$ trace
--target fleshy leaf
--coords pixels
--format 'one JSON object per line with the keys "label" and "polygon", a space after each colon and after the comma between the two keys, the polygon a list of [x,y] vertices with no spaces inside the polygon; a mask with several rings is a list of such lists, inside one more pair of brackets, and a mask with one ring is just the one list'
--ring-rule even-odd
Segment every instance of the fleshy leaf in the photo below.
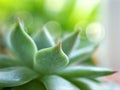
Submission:
{"label": "fleshy leaf", "polygon": [[80,80],[76,79],[69,79],[70,82],[79,88],[81,89],[79,90],[92,90],[92,88],[86,83]]}
{"label": "fleshy leaf", "polygon": [[13,66],[19,66],[23,64],[21,63],[17,60],[15,60],[9,57],[4,55],[0,55],[0,68]]}
{"label": "fleshy leaf", "polygon": [[55,42],[58,42],[60,38],[60,37],[62,34],[62,30],[61,26],[58,22],[54,21],[50,21],[48,22],[43,26],[46,27],[48,29]]}
{"label": "fleshy leaf", "polygon": [[42,31],[37,34],[34,38],[34,40],[37,46],[38,50],[41,49],[50,47],[54,45],[55,45],[55,44],[52,37],[49,32],[48,32],[46,27],[43,27]]}
{"label": "fleshy leaf", "polygon": [[103,76],[109,75],[114,73],[112,70],[104,68],[97,67],[87,66],[72,66],[70,67],[69,67],[60,72],[61,75],[65,77],[80,77],[91,78],[95,78]]}
{"label": "fleshy leaf", "polygon": [[50,74],[56,72],[61,69],[65,67],[68,63],[68,58],[64,53],[61,48],[61,44],[59,42],[59,44],[53,47],[48,48],[44,49],[41,50],[36,53],[35,58],[34,65],[36,70],[41,73],[44,74],[48,74],[49,73]]}
{"label": "fleshy leaf", "polygon": [[[78,85],[81,87],[80,90],[95,90],[98,89],[98,90],[108,90],[108,88],[105,88],[105,85],[104,85],[105,83],[103,84],[102,83],[97,83],[85,78],[81,78],[77,80],[78,83],[82,83]],[[88,87],[88,89],[84,89],[85,88],[85,86]],[[83,84],[83,85],[82,84]],[[82,85],[82,86],[81,86]]]}
{"label": "fleshy leaf", "polygon": [[36,78],[37,78],[37,74],[28,68],[24,67],[10,67],[8,68],[0,69],[0,87],[10,87],[22,85]]}
{"label": "fleshy leaf", "polygon": [[48,90],[80,90],[78,88],[73,85],[68,81],[62,78],[63,77],[55,76],[46,76],[48,77],[44,77],[43,81],[47,89]]}
{"label": "fleshy leaf", "polygon": [[45,85],[44,87],[43,83],[36,81],[38,80],[34,80],[26,84],[20,86],[14,87],[10,90],[46,90]]}
{"label": "fleshy leaf", "polygon": [[6,48],[11,52],[14,53],[12,46],[10,40],[11,42],[10,37],[11,32],[9,31],[7,32],[6,33],[4,37],[4,40]]}
{"label": "fleshy leaf", "polygon": [[101,79],[100,81],[99,78],[87,78],[87,79],[93,81],[91,82],[99,83],[97,84],[101,83]]}
{"label": "fleshy leaf", "polygon": [[91,42],[87,37],[81,37],[80,39],[80,43],[78,48],[83,48],[92,46],[96,43]]}
{"label": "fleshy leaf", "polygon": [[31,67],[33,66],[33,58],[34,54],[37,50],[37,49],[32,39],[25,31],[23,26],[21,22],[18,22],[16,26],[15,31],[14,29],[11,33],[11,37],[10,38],[12,47],[14,50],[15,55],[17,56],[22,60],[24,60],[22,61]]}
{"label": "fleshy leaf", "polygon": [[96,49],[96,47],[95,46],[91,46],[89,47],[83,48],[79,50],[72,52],[73,53],[69,56],[70,62],[71,63],[75,63],[73,62],[80,61],[81,62],[90,58],[93,53]]}
{"label": "fleshy leaf", "polygon": [[76,44],[77,40],[78,38],[79,40],[79,32],[81,31],[77,31],[71,34],[65,38],[63,39],[62,44],[62,48],[65,53],[69,56],[69,55]]}

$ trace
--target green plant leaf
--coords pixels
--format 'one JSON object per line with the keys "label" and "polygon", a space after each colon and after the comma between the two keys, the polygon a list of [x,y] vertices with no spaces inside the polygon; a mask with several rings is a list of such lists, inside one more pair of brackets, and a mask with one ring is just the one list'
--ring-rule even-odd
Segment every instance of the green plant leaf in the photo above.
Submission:
{"label": "green plant leaf", "polygon": [[115,73],[115,72],[109,69],[97,67],[87,66],[70,66],[72,67],[67,67],[67,68],[60,72],[60,75],[64,77],[80,77],[91,78],[95,78],[108,75]]}
{"label": "green plant leaf", "polygon": [[[109,90],[106,88],[105,87],[102,83],[97,83],[85,78],[79,78],[79,80],[78,78],[76,82],[80,83],[82,83],[78,85],[82,88],[79,89],[82,90],[88,90],[83,88],[85,88],[85,85],[88,89],[89,90],[97,90],[95,89],[102,90]],[[105,84],[105,83],[104,82],[104,84]],[[81,86],[81,85],[82,85],[83,86]]]}
{"label": "green plant leaf", "polygon": [[89,47],[94,45],[96,44],[92,42],[88,39],[90,38],[87,38],[87,36],[82,37],[81,35],[79,47],[77,48],[84,48]]}
{"label": "green plant leaf", "polygon": [[10,67],[8,68],[0,69],[0,87],[10,87],[22,85],[36,78],[37,78],[37,74],[28,68],[24,67]]}
{"label": "green plant leaf", "polygon": [[62,48],[66,55],[67,53],[68,57],[74,47],[76,43],[77,39],[79,39],[79,33],[80,31],[79,30],[69,35],[65,38],[63,39],[62,44]]}
{"label": "green plant leaf", "polygon": [[22,61],[23,59],[23,62],[31,67],[33,66],[33,57],[35,53],[37,50],[37,49],[31,37],[25,32],[24,27],[20,21],[19,20],[16,26],[15,31],[14,29],[11,33],[11,37],[10,38],[12,47],[14,50],[15,55],[18,56]]}
{"label": "green plant leaf", "polygon": [[46,85],[47,90],[80,90],[78,88],[73,85],[68,81],[61,77],[57,76],[46,76],[48,77],[44,77],[43,80],[45,87]]}
{"label": "green plant leaf", "polygon": [[50,74],[58,71],[59,70],[63,69],[68,63],[68,58],[64,53],[61,48],[61,44],[59,42],[59,44],[53,47],[48,48],[44,49],[41,50],[36,53],[34,63],[35,69],[39,72],[43,74]]}
{"label": "green plant leaf", "polygon": [[50,33],[53,38],[55,43],[57,43],[62,35],[62,30],[61,26],[58,22],[54,21],[50,21],[48,22],[43,26],[46,27],[49,31]]}
{"label": "green plant leaf", "polygon": [[26,84],[20,86],[14,87],[10,90],[46,90],[45,85],[44,87],[43,83],[36,81],[38,80],[34,80]]}
{"label": "green plant leaf", "polygon": [[79,90],[92,90],[92,88],[86,83],[80,80],[76,79],[68,79],[70,82],[79,88],[81,89]]}
{"label": "green plant leaf", "polygon": [[9,30],[7,33],[6,31],[4,38],[5,46],[10,52],[14,52],[12,48],[12,46],[10,40],[10,36],[11,32]]}
{"label": "green plant leaf", "polygon": [[81,62],[90,58],[95,50],[96,50],[96,47],[95,46],[91,46],[89,47],[83,48],[79,50],[72,52],[73,53],[69,56],[70,62],[71,63],[73,63],[79,61]]}
{"label": "green plant leaf", "polygon": [[99,84],[102,83],[101,80],[100,80],[97,78],[87,78],[88,80],[92,80],[91,81]]}
{"label": "green plant leaf", "polygon": [[0,68],[13,66],[19,66],[23,64],[21,63],[17,60],[15,60],[9,57],[4,55],[0,55]]}
{"label": "green plant leaf", "polygon": [[52,37],[49,32],[48,32],[46,27],[43,27],[42,31],[39,32],[39,34],[38,32],[34,38],[34,40],[37,46],[38,50],[45,48],[47,48],[55,45],[55,44]]}

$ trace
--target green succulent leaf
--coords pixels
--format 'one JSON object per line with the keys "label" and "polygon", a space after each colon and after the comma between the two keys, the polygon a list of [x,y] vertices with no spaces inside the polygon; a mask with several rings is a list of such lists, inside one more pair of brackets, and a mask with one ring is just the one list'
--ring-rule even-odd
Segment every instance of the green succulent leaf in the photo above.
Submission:
{"label": "green succulent leaf", "polygon": [[101,80],[100,80],[97,78],[86,78],[92,81],[93,82],[98,83],[102,83]]}
{"label": "green succulent leaf", "polygon": [[[80,78],[76,80],[75,81],[76,85],[78,81],[79,84],[80,82],[79,87],[80,85],[80,90],[97,90],[95,89],[102,90],[110,90],[108,88],[104,88],[106,87],[101,83],[97,83],[85,78]],[[86,89],[84,88],[87,87]],[[74,81],[73,80],[73,82],[74,82]],[[104,82],[104,84],[105,84],[105,83]]]}
{"label": "green succulent leaf", "polygon": [[8,67],[10,68],[6,68],[0,69],[0,87],[10,87],[22,85],[36,78],[37,78],[37,74],[28,68],[24,67]]}
{"label": "green succulent leaf", "polygon": [[16,56],[18,56],[22,61],[23,59],[23,62],[31,67],[33,66],[33,57],[35,53],[37,50],[37,49],[31,37],[25,32],[24,27],[20,21],[19,21],[16,26],[15,30],[12,31],[10,37],[12,39],[10,39],[12,47]]}
{"label": "green succulent leaf", "polygon": [[0,55],[0,68],[13,66],[18,66],[22,65],[20,62],[9,57],[4,55]]}
{"label": "green succulent leaf", "polygon": [[79,47],[77,48],[82,48],[89,47],[94,45],[96,44],[92,42],[88,39],[90,38],[84,37],[81,36],[80,41]]}
{"label": "green succulent leaf", "polygon": [[86,83],[81,80],[75,79],[69,79],[70,82],[79,88],[81,89],[79,90],[92,90],[92,88]]}
{"label": "green succulent leaf", "polygon": [[41,31],[34,36],[34,40],[37,46],[38,50],[45,48],[47,48],[55,45],[55,44],[52,37],[49,32],[48,32],[46,27],[43,27],[42,31]]}
{"label": "green succulent leaf", "polygon": [[61,48],[61,44],[59,42],[59,44],[53,47],[48,48],[44,49],[41,50],[36,53],[34,63],[35,69],[39,72],[43,74],[50,74],[58,71],[64,68],[68,63],[68,58],[64,53]]}
{"label": "green succulent leaf", "polygon": [[87,66],[70,66],[72,67],[67,67],[67,68],[60,72],[60,75],[64,77],[80,77],[91,78],[95,78],[99,77],[104,76],[115,73],[116,72],[112,71],[109,69],[97,67]]}
{"label": "green succulent leaf", "polygon": [[6,33],[4,37],[4,40],[6,48],[11,52],[14,53],[12,46],[10,40],[11,42],[10,38],[11,32],[10,31],[6,32]]}
{"label": "green succulent leaf", "polygon": [[45,87],[46,85],[47,90],[80,90],[78,88],[73,85],[68,81],[61,77],[57,76],[46,76],[46,78],[45,76],[43,80]]}
{"label": "green succulent leaf", "polygon": [[79,50],[72,52],[73,53],[69,56],[70,62],[71,63],[73,63],[78,61],[81,62],[90,58],[93,53],[96,49],[96,46],[91,46],[89,47],[83,48]]}
{"label": "green succulent leaf", "polygon": [[68,57],[69,55],[76,44],[77,43],[77,39],[79,39],[79,35],[80,31],[77,31],[71,34],[65,38],[63,39],[62,44],[62,48],[66,55],[67,53]]}
{"label": "green succulent leaf", "polygon": [[43,85],[44,84],[36,80],[34,80],[26,84],[20,86],[14,87],[10,90],[46,90],[45,86]]}

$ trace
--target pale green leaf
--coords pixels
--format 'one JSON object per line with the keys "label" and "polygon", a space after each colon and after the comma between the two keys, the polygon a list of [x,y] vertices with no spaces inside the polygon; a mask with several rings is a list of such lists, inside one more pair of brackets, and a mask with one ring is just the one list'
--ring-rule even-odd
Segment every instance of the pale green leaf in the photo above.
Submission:
{"label": "pale green leaf", "polygon": [[81,35],[79,47],[77,48],[83,48],[92,46],[96,43],[91,42],[87,37],[82,37]]}
{"label": "pale green leaf", "polygon": [[112,70],[104,68],[97,67],[87,66],[70,66],[72,67],[68,67],[59,73],[61,74],[61,75],[65,77],[83,77],[90,78],[88,77],[93,78],[91,77],[95,78],[108,75],[115,73],[115,72],[112,71]]}
{"label": "pale green leaf", "polygon": [[[97,83],[85,78],[80,78],[77,80],[78,83],[82,83],[79,85],[81,87],[81,90],[87,90],[87,89],[84,89],[86,85],[86,87],[89,87],[88,90],[96,90],[97,89],[97,90],[110,90],[105,87],[102,83]],[[82,85],[82,84],[84,84]],[[105,83],[104,84],[105,84]],[[81,85],[82,85],[82,86]],[[83,86],[84,85],[84,86]]]}
{"label": "pale green leaf", "polygon": [[44,49],[41,50],[36,53],[34,62],[34,66],[37,71],[44,74],[47,74],[50,73],[48,74],[56,72],[64,68],[68,63],[68,58],[64,53],[61,48],[61,44],[59,42],[59,44],[53,47],[48,48]]}
{"label": "pale green leaf", "polygon": [[4,40],[6,48],[12,53],[14,53],[14,50],[13,50],[10,40],[11,42],[10,37],[11,32],[9,31],[5,33]]}
{"label": "pale green leaf", "polygon": [[86,78],[96,83],[102,83],[100,79],[98,78]]}
{"label": "pale green leaf", "polygon": [[70,56],[69,55],[70,63],[73,63],[77,61],[81,62],[90,58],[93,53],[96,49],[96,47],[94,46],[88,46],[90,47],[83,48],[79,50],[72,52]]}
{"label": "pale green leaf", "polygon": [[71,85],[73,84],[63,78],[58,76],[46,76],[48,77],[44,77],[43,81],[47,89],[48,90],[80,90],[78,88],[73,85]]}
{"label": "pale green leaf", "polygon": [[86,83],[80,80],[76,79],[68,79],[70,82],[79,88],[81,89],[79,90],[92,90],[92,88]]}
{"label": "pale green leaf", "polygon": [[44,25],[49,31],[53,38],[55,42],[58,42],[62,34],[62,30],[61,26],[58,22],[54,21],[50,21],[48,22]]}
{"label": "pale green leaf", "polygon": [[21,22],[18,22],[16,26],[15,30],[12,31],[10,36],[11,40],[10,38],[11,44],[11,45],[14,50],[15,55],[18,56],[22,61],[23,59],[23,62],[31,67],[33,66],[33,57],[37,49],[31,37],[25,32],[24,27]]}
{"label": "pale green leaf", "polygon": [[48,32],[46,27],[43,27],[42,31],[39,32],[34,36],[34,40],[37,46],[38,50],[41,49],[50,47],[54,45],[55,44],[52,37],[49,32]]}
{"label": "pale green leaf", "polygon": [[13,66],[19,66],[23,64],[21,63],[17,60],[16,60],[4,55],[0,55],[0,68]]}
{"label": "pale green leaf", "polygon": [[44,84],[36,80],[34,80],[26,84],[20,86],[14,87],[10,90],[46,90],[45,86],[43,85]]}
{"label": "pale green leaf", "polygon": [[8,68],[0,69],[0,87],[9,87],[22,85],[36,78],[37,78],[37,74],[30,69],[25,67],[10,67]]}
{"label": "pale green leaf", "polygon": [[79,39],[79,32],[81,31],[77,31],[69,35],[65,38],[63,39],[62,44],[62,48],[65,53],[69,56],[69,55],[73,49],[77,42],[77,39]]}

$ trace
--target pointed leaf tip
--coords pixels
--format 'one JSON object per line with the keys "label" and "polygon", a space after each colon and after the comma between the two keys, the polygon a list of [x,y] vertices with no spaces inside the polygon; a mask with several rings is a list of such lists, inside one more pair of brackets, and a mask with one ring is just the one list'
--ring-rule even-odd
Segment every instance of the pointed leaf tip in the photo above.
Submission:
{"label": "pointed leaf tip", "polygon": [[36,46],[34,42],[30,36],[24,31],[24,27],[21,23],[20,21],[19,24],[18,22],[15,28],[11,33],[10,36],[10,40],[11,46],[13,50],[15,55],[20,59],[24,61],[22,62],[24,62],[31,67],[33,66],[33,58],[34,54],[37,50]]}
{"label": "pointed leaf tip", "polygon": [[114,72],[109,69],[97,67],[87,66],[70,66],[72,67],[68,67],[62,71],[61,72],[60,74],[65,77],[80,77],[91,78],[95,78],[109,75],[114,74],[112,73]]}
{"label": "pointed leaf tip", "polygon": [[79,29],[78,27],[76,31],[80,32],[78,33],[82,32],[82,28],[80,26]]}
{"label": "pointed leaf tip", "polygon": [[35,69],[39,72],[43,74],[49,74],[54,73],[64,68],[68,63],[68,58],[64,53],[61,48],[61,43],[57,44],[56,46],[44,49],[41,50],[36,53],[34,63]]}
{"label": "pointed leaf tip", "polygon": [[63,51],[69,56],[75,45],[76,45],[77,41],[80,41],[80,39],[79,35],[80,31],[79,30],[75,32],[71,34],[70,34],[65,38],[63,39],[62,44]]}
{"label": "pointed leaf tip", "polygon": [[[17,18],[16,23],[20,29],[24,31],[24,24],[21,18]],[[19,30],[19,29],[18,28],[18,30]]]}
{"label": "pointed leaf tip", "polygon": [[37,46],[38,50],[45,48],[51,47],[55,45],[54,41],[51,35],[48,31],[46,27],[43,27],[41,31],[36,34],[33,38]]}
{"label": "pointed leaf tip", "polygon": [[62,47],[62,43],[60,41],[58,44],[59,49],[60,48]]}
{"label": "pointed leaf tip", "polygon": [[20,23],[21,22],[21,18],[19,16],[16,21],[16,23]]}
{"label": "pointed leaf tip", "polygon": [[112,74],[118,73],[118,71],[113,71]]}
{"label": "pointed leaf tip", "polygon": [[79,33],[82,32],[81,28],[80,30],[79,28],[76,32],[77,34],[81,34]]}

